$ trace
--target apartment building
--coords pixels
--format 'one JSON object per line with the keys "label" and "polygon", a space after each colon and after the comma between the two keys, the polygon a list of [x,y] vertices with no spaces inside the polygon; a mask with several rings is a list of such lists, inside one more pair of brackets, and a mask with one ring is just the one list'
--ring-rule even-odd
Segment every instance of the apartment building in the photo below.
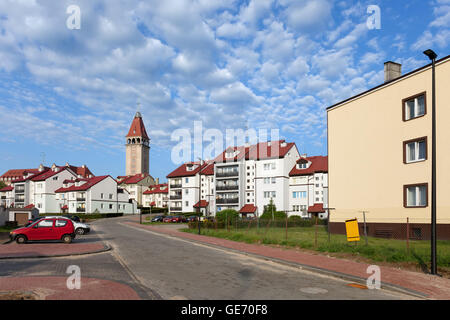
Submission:
{"label": "apartment building", "polygon": [[10,185],[0,189],[0,206],[5,207],[10,207],[13,205],[14,201],[13,186]]}
{"label": "apartment building", "polygon": [[146,207],[151,207],[151,206],[160,208],[164,208],[168,206],[169,200],[168,194],[169,192],[169,188],[167,183],[163,184],[157,184],[150,187],[145,191],[143,193],[143,206]]}
{"label": "apartment building", "polygon": [[[169,213],[173,214],[185,212],[194,212],[200,207],[202,212],[214,212],[213,208],[215,201],[213,196],[214,194],[214,164],[209,161],[204,163],[196,162],[191,162],[183,164],[176,169],[167,176],[169,188]],[[199,195],[201,199],[199,204]]]}
{"label": "apartment building", "polygon": [[[335,208],[330,214],[330,226],[331,232],[345,233],[344,220],[356,217],[362,218],[361,211],[365,212],[369,235],[390,235],[394,234],[406,236],[406,223],[409,222],[410,237],[421,239],[430,239],[431,203],[431,148],[432,120],[431,115],[432,93],[432,70],[430,64],[402,75],[401,65],[389,61],[385,65],[385,82],[381,85],[331,106],[327,109],[328,125],[329,183],[329,206]],[[447,123],[450,118],[450,109],[448,105],[450,98],[450,55],[436,61],[436,109],[437,233],[439,239],[450,239],[450,199],[447,195],[450,187],[450,154],[448,146],[450,139],[450,131]]]}
{"label": "apartment building", "polygon": [[279,211],[289,211],[289,173],[299,157],[299,153],[295,143],[289,143],[284,140],[263,142],[252,145],[247,145],[236,147],[230,147],[214,159],[215,166],[216,190],[216,211],[220,211],[224,209],[233,209],[239,212],[245,205],[254,205],[245,208],[256,208],[255,215],[261,215],[271,199]]}
{"label": "apartment building", "polygon": [[63,186],[55,191],[57,195],[56,200],[59,210],[58,212],[65,212],[73,214],[104,213],[115,213],[134,214],[139,212],[137,208],[137,202],[133,200],[127,190],[122,188],[118,188],[117,182],[110,175],[99,176],[86,179],[82,178],[72,179],[68,179],[63,182]]}
{"label": "apartment building", "polygon": [[137,201],[138,205],[144,206],[143,195],[144,191],[145,191],[151,186],[157,184],[157,183],[153,177],[147,173],[139,173],[134,175],[128,176],[121,176],[117,177],[117,182],[120,188],[126,189],[130,195],[131,198]]}
{"label": "apartment building", "polygon": [[317,156],[309,157],[302,155],[296,162],[295,166],[291,170],[289,174],[290,179],[289,186],[289,215],[299,215],[304,218],[310,218],[314,215],[318,215],[319,218],[323,219],[327,218],[328,198],[328,156]]}

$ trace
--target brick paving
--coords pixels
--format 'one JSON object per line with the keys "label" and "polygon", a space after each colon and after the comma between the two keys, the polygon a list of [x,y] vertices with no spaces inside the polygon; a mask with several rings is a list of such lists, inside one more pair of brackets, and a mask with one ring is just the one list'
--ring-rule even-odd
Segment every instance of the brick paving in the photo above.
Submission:
{"label": "brick paving", "polygon": [[[276,248],[268,246],[255,244],[250,244],[195,234],[183,232],[167,228],[162,228],[157,226],[143,225],[133,222],[124,222],[127,224],[149,230],[166,234],[173,236],[235,250],[274,259],[302,265],[318,271],[329,272],[339,276],[345,276],[356,277],[362,279],[367,279],[369,275],[366,272],[369,264],[363,263],[316,254],[289,249]],[[450,299],[450,279],[442,278],[426,274],[387,267],[380,266],[382,286],[388,284],[405,289],[414,293],[419,293],[428,298],[433,299]]]}
{"label": "brick paving", "polygon": [[58,243],[34,243],[18,244],[12,241],[12,243],[0,245],[0,259],[11,258],[21,258],[44,257],[49,257],[71,255],[75,255],[91,253],[104,251],[108,249],[102,242],[84,243],[78,243],[74,242],[70,244]]}
{"label": "brick paving", "polygon": [[81,278],[81,289],[68,289],[66,282],[68,277],[38,277],[0,277],[0,292],[17,292],[32,293],[35,298],[41,300],[140,300],[139,295],[130,287],[124,284],[107,280],[92,278]]}

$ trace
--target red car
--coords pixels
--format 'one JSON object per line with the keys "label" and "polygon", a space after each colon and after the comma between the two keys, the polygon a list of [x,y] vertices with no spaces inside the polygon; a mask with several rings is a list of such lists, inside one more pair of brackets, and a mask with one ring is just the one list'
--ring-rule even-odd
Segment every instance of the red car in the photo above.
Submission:
{"label": "red car", "polygon": [[71,220],[66,218],[46,218],[40,219],[27,226],[13,230],[10,234],[10,238],[20,244],[25,243],[28,241],[53,240],[60,240],[66,243],[71,243],[73,238],[75,238],[75,233],[74,226]]}
{"label": "red car", "polygon": [[174,216],[173,218],[172,216],[171,222],[178,223],[182,222],[186,222],[187,221],[185,217],[183,216]]}
{"label": "red car", "polygon": [[171,222],[173,217],[171,216],[163,218],[163,222],[164,222],[166,223]]}

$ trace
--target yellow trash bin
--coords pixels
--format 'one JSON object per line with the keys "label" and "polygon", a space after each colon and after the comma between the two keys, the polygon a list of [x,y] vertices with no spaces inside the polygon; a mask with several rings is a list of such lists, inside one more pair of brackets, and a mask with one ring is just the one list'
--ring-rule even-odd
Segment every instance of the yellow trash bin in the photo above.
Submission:
{"label": "yellow trash bin", "polygon": [[359,233],[358,222],[356,218],[355,219],[347,220],[345,222],[347,238],[347,241],[351,242],[354,241],[360,241],[360,237]]}

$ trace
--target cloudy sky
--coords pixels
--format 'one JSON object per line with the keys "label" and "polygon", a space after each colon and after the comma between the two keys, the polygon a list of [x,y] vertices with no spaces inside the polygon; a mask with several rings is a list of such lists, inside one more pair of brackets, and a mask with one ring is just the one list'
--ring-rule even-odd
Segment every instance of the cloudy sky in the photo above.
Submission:
{"label": "cloudy sky", "polygon": [[[383,62],[390,60],[402,63],[404,73],[429,63],[422,52],[430,47],[441,57],[450,54],[450,0],[350,1],[315,0],[221,0],[166,0],[162,1],[114,0],[0,0],[0,173],[12,168],[34,168],[44,160],[46,165],[70,163],[76,165],[87,164],[95,174],[123,175],[125,171],[125,136],[137,108],[137,101],[151,139],[150,174],[162,179],[178,165],[171,160],[171,151],[176,142],[171,140],[172,133],[179,128],[193,129],[193,121],[202,121],[204,129],[213,128],[221,130],[243,128],[278,128],[282,138],[295,142],[301,153],[313,155],[326,154],[326,107],[383,82]],[[78,5],[81,11],[81,29],[67,29],[66,22],[70,15],[66,11],[70,5]],[[368,5],[378,5],[381,10],[381,29],[368,29]]]}

